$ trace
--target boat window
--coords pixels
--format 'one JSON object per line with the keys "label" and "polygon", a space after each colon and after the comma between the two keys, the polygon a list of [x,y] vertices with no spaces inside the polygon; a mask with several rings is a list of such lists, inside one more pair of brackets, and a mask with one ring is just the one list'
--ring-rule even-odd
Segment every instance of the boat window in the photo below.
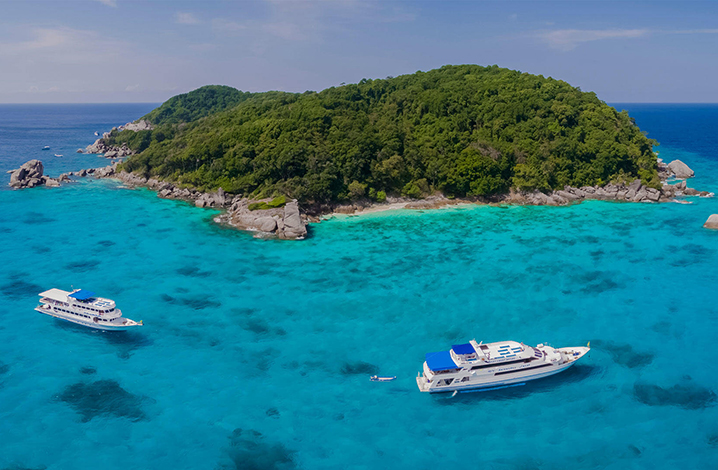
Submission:
{"label": "boat window", "polygon": [[550,366],[553,364],[542,364],[544,365],[539,365],[531,367],[521,369],[517,369],[506,371],[498,372],[493,375],[497,376],[495,375],[500,375],[517,372],[521,371],[522,372],[524,371],[537,369]]}
{"label": "boat window", "polygon": [[516,360],[505,362],[500,363],[484,364],[475,366],[470,369],[472,370],[482,369],[491,367],[504,366],[513,364],[526,363],[531,362],[537,359],[536,357],[531,357],[533,358]]}

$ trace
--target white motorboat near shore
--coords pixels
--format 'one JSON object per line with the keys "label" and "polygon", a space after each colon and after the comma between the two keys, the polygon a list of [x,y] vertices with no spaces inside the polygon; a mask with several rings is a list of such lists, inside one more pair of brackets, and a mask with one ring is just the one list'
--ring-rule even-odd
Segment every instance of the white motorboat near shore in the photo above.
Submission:
{"label": "white motorboat near shore", "polygon": [[122,330],[143,325],[142,321],[138,322],[122,317],[122,313],[116,306],[114,301],[98,297],[92,292],[80,289],[76,289],[71,292],[53,288],[40,294],[40,305],[34,309],[41,313],[74,323],[96,329],[107,330]]}
{"label": "white motorboat near shore", "polygon": [[541,343],[535,347],[512,341],[483,344],[473,340],[468,343],[451,346],[451,350],[426,354],[423,370],[416,379],[420,391],[433,393],[487,389],[522,384],[528,381],[543,378],[563,371],[574,365],[578,359],[590,352],[590,344],[584,347],[555,348]]}

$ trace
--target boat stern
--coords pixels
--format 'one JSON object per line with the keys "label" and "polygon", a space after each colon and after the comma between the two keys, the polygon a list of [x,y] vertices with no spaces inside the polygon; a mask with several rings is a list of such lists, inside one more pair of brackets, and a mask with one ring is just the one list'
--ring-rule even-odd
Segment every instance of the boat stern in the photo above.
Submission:
{"label": "boat stern", "polygon": [[417,377],[416,376],[416,380],[419,390],[422,392],[428,392],[430,387],[430,383],[422,373],[419,373]]}

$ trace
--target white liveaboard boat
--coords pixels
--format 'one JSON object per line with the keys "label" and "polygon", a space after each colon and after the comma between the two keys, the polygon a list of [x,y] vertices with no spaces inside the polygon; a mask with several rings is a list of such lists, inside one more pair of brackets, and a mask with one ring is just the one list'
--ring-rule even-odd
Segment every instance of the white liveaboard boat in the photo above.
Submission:
{"label": "white liveaboard boat", "polygon": [[36,311],[64,320],[92,328],[104,330],[122,330],[143,325],[142,321],[138,322],[122,317],[122,313],[116,306],[114,301],[98,297],[92,292],[80,289],[75,289],[71,292],[53,288],[39,294],[41,305],[35,308]]}
{"label": "white liveaboard boat", "polygon": [[465,391],[522,385],[527,381],[543,378],[563,371],[574,365],[578,359],[590,352],[590,343],[584,347],[555,348],[541,343],[535,347],[512,341],[483,344],[473,340],[468,343],[451,346],[451,350],[426,354],[426,360],[423,365],[423,370],[416,379],[420,391],[433,393],[455,391],[461,392]]}

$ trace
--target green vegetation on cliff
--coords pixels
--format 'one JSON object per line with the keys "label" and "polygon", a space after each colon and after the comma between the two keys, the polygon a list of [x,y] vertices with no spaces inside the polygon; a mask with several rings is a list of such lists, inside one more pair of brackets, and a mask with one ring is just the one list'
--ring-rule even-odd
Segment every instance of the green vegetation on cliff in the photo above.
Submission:
{"label": "green vegetation on cliff", "polygon": [[359,83],[299,94],[276,92],[248,94],[225,87],[206,87],[171,99],[145,117],[158,125],[154,130],[110,136],[114,144],[124,142],[140,152],[123,164],[125,169],[209,190],[221,186],[226,192],[261,195],[283,194],[305,201],[331,201],[364,198],[379,199],[390,193],[419,198],[436,190],[455,196],[485,196],[506,192],[509,188],[549,190],[569,185],[582,186],[641,178],[646,184],[657,186],[656,159],[651,149],[654,142],[643,135],[626,112],[618,112],[595,97],[564,82],[492,66],[461,65],[380,80],[363,80]]}

